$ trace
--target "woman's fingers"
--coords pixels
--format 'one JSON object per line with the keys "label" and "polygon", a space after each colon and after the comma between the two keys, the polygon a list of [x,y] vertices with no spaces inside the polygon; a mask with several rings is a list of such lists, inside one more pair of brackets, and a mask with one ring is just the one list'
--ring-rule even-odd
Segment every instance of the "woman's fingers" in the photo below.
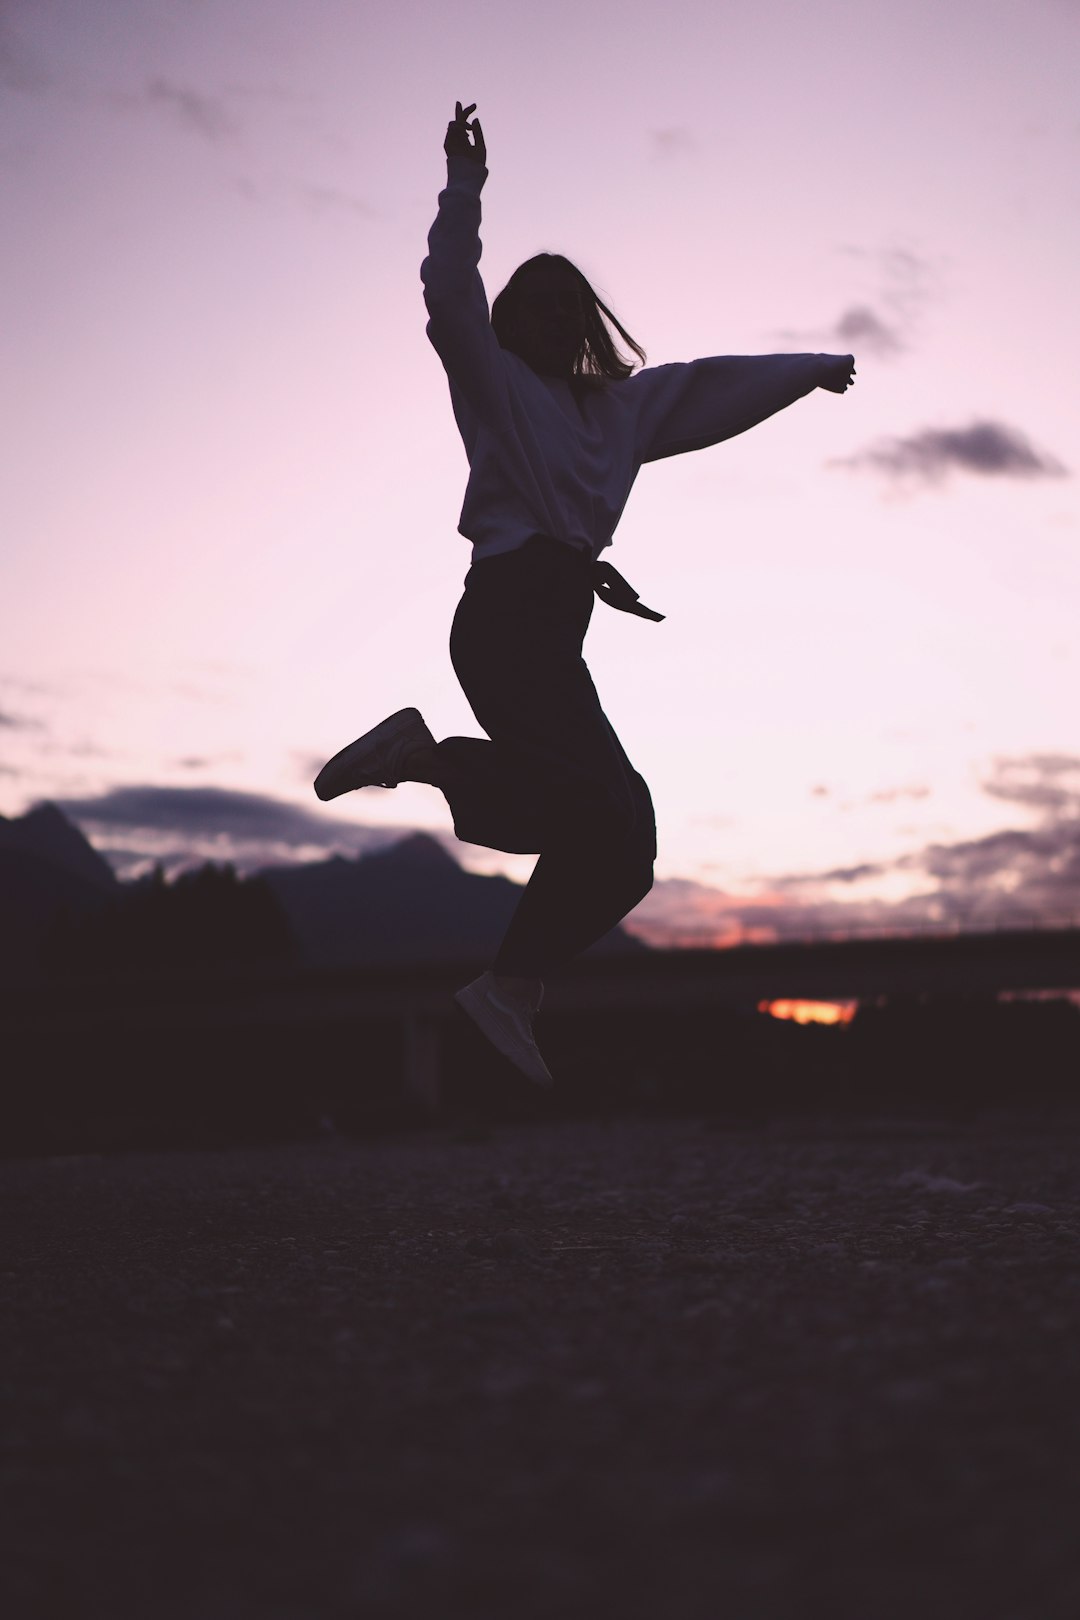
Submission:
{"label": "woman's fingers", "polygon": [[[479,120],[467,121],[476,108],[475,102],[466,107],[458,100],[455,104],[455,117],[448,125],[444,148],[448,155],[473,157],[482,164],[486,162],[486,147]],[[470,145],[470,132],[473,139]]]}

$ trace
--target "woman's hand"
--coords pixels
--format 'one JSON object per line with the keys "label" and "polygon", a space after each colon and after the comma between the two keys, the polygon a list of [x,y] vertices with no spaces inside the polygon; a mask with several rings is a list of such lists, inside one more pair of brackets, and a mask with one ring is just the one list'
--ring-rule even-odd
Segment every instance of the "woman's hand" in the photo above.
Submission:
{"label": "woman's hand", "polygon": [[[479,119],[468,121],[477,104],[472,104],[464,109],[459,100],[456,104],[456,117],[449,123],[443,149],[448,157],[465,157],[486,167],[486,147]],[[473,139],[471,144],[469,138],[470,131]]]}
{"label": "woman's hand", "polygon": [[837,394],[842,394],[849,386],[853,385],[855,375],[853,355],[839,356],[824,356],[826,363],[825,374],[818,385]]}

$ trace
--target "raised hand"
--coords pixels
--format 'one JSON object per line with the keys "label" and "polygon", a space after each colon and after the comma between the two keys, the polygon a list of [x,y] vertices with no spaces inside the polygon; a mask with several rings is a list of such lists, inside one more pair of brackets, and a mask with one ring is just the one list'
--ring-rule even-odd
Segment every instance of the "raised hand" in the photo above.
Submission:
{"label": "raised hand", "polygon": [[487,154],[482,130],[479,119],[468,120],[475,111],[476,104],[471,104],[465,109],[459,100],[456,104],[455,118],[449,123],[443,149],[448,157],[463,156],[485,167]]}
{"label": "raised hand", "polygon": [[838,356],[825,356],[827,366],[819,386],[840,395],[855,382],[854,355]]}

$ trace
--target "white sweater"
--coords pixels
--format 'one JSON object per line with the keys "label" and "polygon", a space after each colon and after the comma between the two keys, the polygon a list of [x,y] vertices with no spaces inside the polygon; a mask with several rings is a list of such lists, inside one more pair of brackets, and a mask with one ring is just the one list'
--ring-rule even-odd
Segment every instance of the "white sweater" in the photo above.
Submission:
{"label": "white sweater", "polygon": [[421,272],[429,318],[427,332],[447,371],[453,408],[471,469],[458,528],[473,544],[473,561],[515,549],[537,532],[556,538],[595,558],[610,542],[641,464],[714,444],[747,430],[812,391],[822,378],[824,355],[806,354],[708,358],[647,368],[576,398],[567,382],[537,375],[522,359],[500,347],[493,330],[480,273],[480,195],[488,170],[469,158],[448,158],[448,183],[440,195]]}

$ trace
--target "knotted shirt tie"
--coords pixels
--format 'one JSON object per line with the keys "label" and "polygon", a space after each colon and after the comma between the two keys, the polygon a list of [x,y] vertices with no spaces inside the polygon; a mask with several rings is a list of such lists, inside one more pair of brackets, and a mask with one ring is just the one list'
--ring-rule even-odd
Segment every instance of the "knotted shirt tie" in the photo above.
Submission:
{"label": "knotted shirt tie", "polygon": [[601,601],[615,609],[657,622],[661,621],[666,617],[642,604],[637,593],[620,573],[607,561],[595,561],[592,566],[591,575],[594,591]]}

